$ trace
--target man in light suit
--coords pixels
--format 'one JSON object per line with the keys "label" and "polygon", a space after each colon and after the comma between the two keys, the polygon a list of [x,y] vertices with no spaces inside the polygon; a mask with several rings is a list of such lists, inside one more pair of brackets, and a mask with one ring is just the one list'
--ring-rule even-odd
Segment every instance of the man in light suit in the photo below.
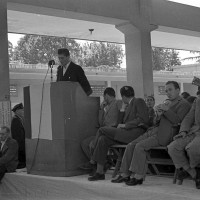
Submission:
{"label": "man in light suit", "polygon": [[[118,123],[119,113],[122,106],[122,102],[118,100],[116,100],[115,95],[115,91],[113,88],[109,87],[107,87],[104,91],[104,100],[101,105],[100,107],[99,114],[99,127],[116,127]],[[90,147],[90,143],[94,140],[95,136],[91,136],[82,141],[81,146],[85,154],[89,160],[90,161],[92,154],[92,150]],[[89,162],[79,167],[82,169],[89,170],[94,168],[94,165],[93,165]]]}
{"label": "man in light suit", "polygon": [[79,82],[81,86],[85,92],[88,96],[91,94],[92,94],[92,90],[83,70],[79,65],[77,65],[70,60],[70,54],[68,49],[62,48],[63,49],[58,49],[58,57],[61,64],[61,66],[58,66],[57,73],[57,82],[60,81],[66,81]]}
{"label": "man in light suit", "polygon": [[3,125],[0,129],[0,182],[6,172],[13,172],[16,170],[18,163],[18,145],[17,141],[11,138],[10,135],[10,130],[8,127],[4,126]]}
{"label": "man in light suit", "polygon": [[142,184],[147,168],[147,152],[150,148],[160,146],[165,146],[171,142],[172,136],[171,137],[172,129],[173,124],[179,124],[183,119],[188,112],[190,108],[190,104],[179,96],[180,90],[179,84],[174,81],[168,81],[166,84],[166,92],[169,99],[163,103],[157,106],[157,110],[156,112],[158,116],[158,120],[156,121],[155,126],[149,128],[145,134],[128,144],[125,151],[122,161],[121,167],[120,169],[121,175],[117,177],[117,179],[111,181],[114,183],[119,183],[124,182],[128,185],[132,186]]}
{"label": "man in light suit", "polygon": [[122,143],[126,144],[140,136],[145,132],[144,128],[143,128],[138,125],[143,124],[148,126],[149,120],[148,113],[148,109],[143,99],[139,98],[135,98],[134,89],[130,86],[123,86],[120,90],[123,102],[128,105],[125,111],[122,123],[117,126],[117,128],[113,127],[103,127],[99,129],[97,133],[94,141],[92,145],[94,150],[92,156],[92,161],[97,162],[97,168],[96,173],[92,176],[87,179],[90,181],[104,180],[105,176],[103,168],[106,161],[106,158],[109,147],[113,145],[118,143]]}
{"label": "man in light suit", "polygon": [[185,178],[189,175],[195,180],[197,189],[200,189],[200,179],[199,175],[195,169],[195,168],[199,163],[200,165],[200,98],[197,98],[192,107],[190,111],[185,118],[181,124],[181,126],[179,134],[174,137],[174,141],[170,144],[168,146],[168,152],[172,159],[175,165],[176,169],[180,169],[178,171],[178,179],[182,182],[184,178]]}

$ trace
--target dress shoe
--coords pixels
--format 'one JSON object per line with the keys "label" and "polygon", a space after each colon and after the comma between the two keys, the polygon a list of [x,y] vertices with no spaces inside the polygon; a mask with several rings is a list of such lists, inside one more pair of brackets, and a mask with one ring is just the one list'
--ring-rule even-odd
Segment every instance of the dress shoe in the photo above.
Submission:
{"label": "dress shoe", "polygon": [[125,184],[129,186],[141,185],[143,183],[143,179],[139,179],[131,178],[130,181],[126,182]]}
{"label": "dress shoe", "polygon": [[120,175],[116,178],[118,179],[111,180],[112,183],[119,183],[126,182],[130,181],[130,177],[124,177]]}
{"label": "dress shoe", "polygon": [[96,181],[101,180],[105,180],[105,174],[95,173],[95,175],[88,178],[89,181]]}
{"label": "dress shoe", "polygon": [[96,172],[96,168],[94,168],[94,169],[90,171],[89,176],[94,176]]}
{"label": "dress shoe", "polygon": [[179,170],[177,176],[177,180],[179,181],[178,184],[181,185],[184,179],[191,177],[190,176],[190,175],[187,171],[183,170]]}
{"label": "dress shoe", "polygon": [[197,173],[195,181],[196,187],[198,189],[200,189],[200,169],[198,167],[196,170]]}
{"label": "dress shoe", "polygon": [[97,166],[94,164],[90,164],[92,163],[89,162],[85,163],[79,166],[79,169],[86,170],[92,170]]}

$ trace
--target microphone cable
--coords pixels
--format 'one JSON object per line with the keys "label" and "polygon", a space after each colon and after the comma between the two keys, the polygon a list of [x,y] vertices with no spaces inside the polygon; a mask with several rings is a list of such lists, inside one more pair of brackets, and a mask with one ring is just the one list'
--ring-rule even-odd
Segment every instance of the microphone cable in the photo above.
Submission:
{"label": "microphone cable", "polygon": [[43,107],[44,91],[44,86],[49,70],[50,67],[48,65],[47,73],[46,71],[45,77],[42,84],[42,95],[40,108],[40,112],[39,127],[38,137],[37,140],[36,147],[35,147],[33,159],[30,167],[30,171],[32,170],[33,166],[35,163],[36,156],[39,143],[39,138],[41,134],[41,129],[42,113]]}

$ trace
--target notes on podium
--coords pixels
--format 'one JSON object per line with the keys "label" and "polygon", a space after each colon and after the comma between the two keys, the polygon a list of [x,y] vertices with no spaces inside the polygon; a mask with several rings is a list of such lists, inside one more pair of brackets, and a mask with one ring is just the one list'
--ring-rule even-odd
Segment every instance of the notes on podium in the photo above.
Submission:
{"label": "notes on podium", "polygon": [[33,174],[52,176],[71,176],[83,174],[83,172],[77,168],[82,164],[88,161],[83,153],[80,145],[82,140],[92,135],[96,134],[98,122],[98,113],[100,100],[99,97],[88,97],[77,82],[55,82],[53,83],[49,83],[42,85],[33,85],[24,88],[25,123],[26,141],[26,155],[27,169],[28,173]]}

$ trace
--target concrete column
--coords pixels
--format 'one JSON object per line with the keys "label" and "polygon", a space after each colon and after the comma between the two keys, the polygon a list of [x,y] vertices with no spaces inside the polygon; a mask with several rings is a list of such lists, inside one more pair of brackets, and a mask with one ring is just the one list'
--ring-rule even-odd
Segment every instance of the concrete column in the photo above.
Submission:
{"label": "concrete column", "polygon": [[107,87],[111,87],[111,81],[108,80],[107,83]]}
{"label": "concrete column", "polygon": [[180,82],[180,93],[184,92],[184,86],[183,82]]}
{"label": "concrete column", "polygon": [[0,56],[0,101],[9,100],[10,100],[9,87],[9,68],[8,49],[8,42],[7,31],[8,33],[7,24],[7,1],[5,0],[1,0],[0,3],[0,49],[1,47]]}
{"label": "concrete column", "polygon": [[129,23],[124,23],[116,26],[117,29],[124,33],[125,39],[126,59],[127,79],[127,83],[133,87],[135,91],[136,97],[139,97],[144,98],[145,96],[152,95],[154,94],[153,85],[153,73],[152,69],[151,38],[151,34],[150,36],[151,31],[157,28],[157,27],[149,25],[145,28],[139,28],[141,29],[136,28],[133,24]]}

